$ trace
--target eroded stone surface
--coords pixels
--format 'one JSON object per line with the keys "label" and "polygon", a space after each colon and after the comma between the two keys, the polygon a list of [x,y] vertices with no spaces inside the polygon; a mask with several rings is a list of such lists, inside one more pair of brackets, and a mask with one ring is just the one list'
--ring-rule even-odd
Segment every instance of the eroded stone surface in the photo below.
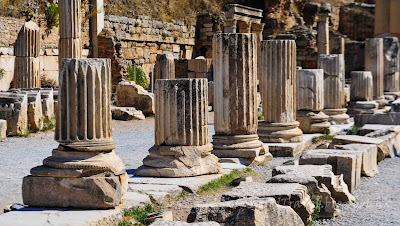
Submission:
{"label": "eroded stone surface", "polygon": [[370,38],[365,40],[365,71],[371,71],[373,78],[373,98],[377,100],[384,98],[384,68],[383,45],[383,38]]}
{"label": "eroded stone surface", "polygon": [[142,112],[142,111],[136,109],[132,107],[111,107],[112,117],[113,119],[126,121],[135,119],[140,120],[144,120],[145,118],[145,117]]}
{"label": "eroded stone surface", "polygon": [[28,107],[28,99],[27,94],[23,93],[19,94],[11,93],[0,93],[0,118],[7,120],[7,134],[14,136],[27,133],[28,123],[27,113]]}
{"label": "eroded stone surface", "polygon": [[154,81],[157,79],[175,79],[175,68],[174,57],[172,54],[168,53],[164,54],[157,54],[156,63],[155,74]]}
{"label": "eroded stone surface", "polygon": [[138,110],[141,110],[145,115],[150,114],[155,114],[154,105],[154,94],[147,92],[142,86],[136,85],[133,81],[129,82],[125,81],[121,81],[118,85],[116,89],[116,103],[118,107],[134,107]]}
{"label": "eroded stone surface", "polygon": [[6,139],[7,133],[7,121],[5,120],[0,119],[0,142],[3,141],[7,140]]}

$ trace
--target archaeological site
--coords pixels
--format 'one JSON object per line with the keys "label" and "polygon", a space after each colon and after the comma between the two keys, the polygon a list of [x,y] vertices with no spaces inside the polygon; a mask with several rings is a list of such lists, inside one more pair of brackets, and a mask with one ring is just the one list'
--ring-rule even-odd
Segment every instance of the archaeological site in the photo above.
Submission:
{"label": "archaeological site", "polygon": [[397,212],[400,201],[400,106],[400,0],[0,0],[0,226],[191,226],[294,226],[311,225],[378,226],[400,225],[400,216]]}

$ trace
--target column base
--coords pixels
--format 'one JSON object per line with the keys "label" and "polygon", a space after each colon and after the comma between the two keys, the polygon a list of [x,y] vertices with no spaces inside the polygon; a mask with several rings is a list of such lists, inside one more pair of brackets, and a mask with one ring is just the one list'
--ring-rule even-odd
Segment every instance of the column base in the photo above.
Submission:
{"label": "column base", "polygon": [[329,131],[330,123],[328,122],[329,118],[329,116],[328,116],[322,112],[304,111],[297,111],[296,118],[297,120],[300,124],[299,128],[304,132],[302,133],[329,133]]}
{"label": "column base", "polygon": [[350,123],[349,118],[350,118],[349,115],[346,114],[347,110],[346,108],[342,109],[324,109],[323,112],[324,113],[329,116],[329,122],[333,125],[344,124],[348,124]]}
{"label": "column base", "polygon": [[380,98],[373,100],[375,101],[379,104],[378,108],[381,109],[385,108],[389,103],[388,99],[387,101],[384,97]]}
{"label": "column base", "polygon": [[215,155],[211,154],[212,146],[211,143],[201,146],[158,146],[154,145],[149,151],[150,154],[143,160],[143,165],[138,168],[135,172],[135,176],[160,177],[187,177],[208,174],[219,173],[221,169],[218,159]]}
{"label": "column base", "polygon": [[286,123],[275,123],[259,122],[258,129],[258,131],[257,131],[261,141],[265,143],[297,143],[302,141],[302,136],[303,132],[298,128],[300,124],[299,122],[295,121],[296,122]]}
{"label": "column base", "polygon": [[374,101],[357,101],[355,106],[354,109],[354,114],[373,114],[377,112],[378,108],[378,103]]}

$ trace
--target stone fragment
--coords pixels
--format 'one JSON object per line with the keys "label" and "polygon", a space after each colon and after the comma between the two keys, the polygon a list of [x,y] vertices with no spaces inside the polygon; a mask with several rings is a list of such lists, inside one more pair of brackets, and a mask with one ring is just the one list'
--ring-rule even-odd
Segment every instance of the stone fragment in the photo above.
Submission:
{"label": "stone fragment", "polygon": [[344,180],[348,186],[350,192],[354,192],[358,188],[360,184],[361,171],[362,161],[362,153],[353,151],[332,149],[317,149],[315,150],[309,150],[305,152],[300,156],[299,163],[301,165],[323,165],[327,164],[332,165],[332,170],[335,175],[343,174]]}
{"label": "stone fragment", "polygon": [[43,118],[44,123],[51,121],[52,119],[55,115],[54,98],[54,93],[53,89],[41,89],[40,91],[42,102],[42,111],[44,119]]}
{"label": "stone fragment", "polygon": [[374,177],[379,171],[378,172],[377,159],[377,147],[376,145],[366,144],[349,144],[345,145],[335,145],[334,148],[337,149],[353,151],[358,151],[362,152],[362,166],[361,171],[362,175],[370,177]]}
{"label": "stone fragment", "polygon": [[377,146],[377,160],[378,162],[382,161],[387,157],[394,157],[394,153],[392,148],[391,150],[384,139],[369,137],[353,135],[337,135],[339,136],[335,136],[330,145],[330,147],[334,147],[336,145],[341,145],[357,143],[360,144],[372,144]]}
{"label": "stone fragment", "polygon": [[147,224],[153,223],[156,219],[162,219],[168,221],[173,221],[173,216],[172,211],[169,211],[161,210],[148,214],[148,215],[145,220]]}
{"label": "stone fragment", "polygon": [[331,195],[335,200],[339,202],[350,203],[355,200],[354,196],[349,192],[347,184],[343,180],[343,175],[336,176],[332,171],[332,165],[288,165],[286,166],[278,166],[273,170],[272,175],[275,176],[284,174],[292,177],[296,177],[305,178],[312,177],[317,180],[319,185],[325,185],[331,193]]}
{"label": "stone fragment", "polygon": [[322,112],[318,112],[318,113],[310,111],[297,111],[297,120],[300,124],[299,128],[305,133],[325,133],[328,129],[329,131],[330,123],[327,121],[329,120],[329,116],[328,116]]}
{"label": "stone fragment", "polygon": [[7,132],[7,121],[5,120],[0,119],[0,142],[4,141],[6,140]]}
{"label": "stone fragment", "polygon": [[396,92],[400,91],[400,80],[399,76],[400,66],[399,67],[400,61],[399,42],[397,37],[386,37],[384,38],[383,39],[383,48],[384,70],[384,91],[387,92]]}
{"label": "stone fragment", "polygon": [[383,38],[369,38],[365,40],[365,71],[371,71],[373,78],[373,96],[374,100],[379,100],[384,99],[384,68],[383,45]]}
{"label": "stone fragment", "polygon": [[300,217],[289,207],[280,205],[272,198],[244,198],[236,200],[217,203],[198,204],[194,207],[192,209],[188,217],[188,222],[200,222],[215,221],[222,225],[243,225],[256,226],[283,225],[292,226],[304,225]]}
{"label": "stone fragment", "polygon": [[112,117],[112,119],[119,120],[127,121],[135,119],[140,120],[144,120],[145,118],[145,117],[142,112],[142,111],[136,109],[132,107],[111,107]]}
{"label": "stone fragment", "polygon": [[154,221],[150,226],[217,226],[221,225],[216,222],[209,222],[211,221],[203,222],[189,223],[181,221],[169,221],[162,219],[158,219]]}
{"label": "stone fragment", "polygon": [[249,158],[249,162],[253,162],[254,158],[261,155],[266,155],[271,156],[267,149],[259,139],[257,133],[257,126],[258,122],[257,111],[257,57],[255,34],[231,34],[216,34],[213,38],[213,62],[214,84],[214,110],[215,134],[213,137],[213,142],[214,148],[212,153],[220,158],[243,157]]}
{"label": "stone fragment", "polygon": [[[384,140],[389,149],[389,155],[390,157],[399,156],[400,154],[400,141],[399,143],[400,135],[400,127],[395,125],[374,125],[370,124],[370,125],[366,124],[368,125],[364,125],[361,129],[360,134],[365,134],[366,137],[376,138]],[[372,132],[368,133],[365,132],[369,130]]]}
{"label": "stone fragment", "polygon": [[240,185],[227,192],[222,195],[221,199],[223,202],[245,198],[255,197],[262,198],[273,197],[278,204],[292,207],[295,212],[299,215],[305,225],[307,225],[311,220],[311,215],[315,207],[307,193],[307,187],[296,183],[287,183],[283,184],[279,183],[269,183],[247,182],[242,182]]}
{"label": "stone fragment", "polygon": [[220,170],[217,157],[211,154],[212,146],[209,142],[208,135],[208,98],[207,79],[179,79],[177,80],[156,80],[156,101],[155,136],[155,144],[149,151],[150,154],[143,160],[143,165],[135,171],[135,175],[140,176],[171,177],[183,177],[214,173],[218,173]]}
{"label": "stone fragment", "polygon": [[28,104],[28,99],[27,94],[23,93],[0,93],[0,118],[7,120],[7,135],[17,136],[16,135],[26,134],[28,127],[28,122],[27,113],[28,107],[27,102]]}
{"label": "stone fragment", "polygon": [[144,115],[154,114],[154,94],[147,92],[142,86],[136,85],[133,81],[127,82],[128,81],[123,81],[118,84],[116,91],[116,103],[118,107],[133,107],[137,109],[142,111]]}
{"label": "stone fragment", "polygon": [[154,81],[158,79],[175,79],[175,69],[174,56],[171,54],[165,53],[167,54],[157,54],[156,64]]}
{"label": "stone fragment", "polygon": [[261,42],[261,59],[262,69],[260,84],[260,90],[261,90],[264,121],[259,123],[258,132],[261,141],[269,143],[290,143],[302,141],[302,131],[298,128],[299,124],[296,120],[296,48],[296,44],[294,40],[270,40]]}
{"label": "stone fragment", "polygon": [[43,115],[42,108],[42,104],[40,92],[25,92],[28,96],[28,110],[27,114],[28,118],[28,125],[30,130],[34,131],[38,131],[43,129],[44,118]]}
{"label": "stone fragment", "polygon": [[329,116],[329,122],[332,124],[349,124],[349,116],[345,113],[347,112],[345,98],[345,69],[344,56],[341,54],[335,54],[327,55],[323,54],[319,56],[318,63],[318,68],[323,69],[324,71],[324,108],[323,112]]}
{"label": "stone fragment", "polygon": [[377,112],[379,105],[376,101],[357,101],[355,104],[354,108],[353,110],[355,114],[373,114]]}

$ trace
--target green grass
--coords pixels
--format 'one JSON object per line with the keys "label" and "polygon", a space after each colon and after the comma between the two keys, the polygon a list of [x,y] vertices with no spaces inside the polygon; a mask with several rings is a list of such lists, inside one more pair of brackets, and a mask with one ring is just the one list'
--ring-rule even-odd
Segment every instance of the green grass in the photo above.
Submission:
{"label": "green grass", "polygon": [[328,127],[327,127],[323,129],[323,133],[325,134],[322,135],[317,137],[313,137],[312,139],[312,143],[315,144],[319,143],[321,141],[326,141],[333,140],[333,138],[334,136],[330,134],[330,131]]}
{"label": "green grass", "polygon": [[353,125],[353,127],[347,131],[346,135],[358,135],[359,130],[360,132],[361,127],[360,127]]}
{"label": "green grass", "polygon": [[45,123],[44,124],[42,131],[46,131],[53,130],[55,127],[56,122],[55,115],[53,115],[50,120]]}
{"label": "green grass", "polygon": [[264,116],[262,112],[260,113],[258,113],[258,120],[264,120]]}
{"label": "green grass", "polygon": [[0,79],[2,79],[3,78],[5,74],[5,70],[2,68],[0,68]]}
{"label": "green grass", "polygon": [[310,186],[307,191],[308,195],[310,196],[311,200],[313,203],[315,207],[313,212],[312,215],[312,219],[309,225],[316,225],[316,220],[321,216],[319,216],[321,209],[321,201],[322,197],[317,195],[312,194]]}
{"label": "green grass", "polygon": [[226,174],[221,177],[217,179],[215,179],[204,185],[202,185],[198,191],[198,194],[213,194],[227,189],[232,187],[231,183],[233,180],[242,176],[249,175],[254,175],[255,173],[254,171],[249,168],[247,168],[241,171],[236,169],[231,171],[229,174]]}
{"label": "green grass", "polygon": [[119,223],[119,226],[125,226],[132,225],[131,220],[131,219],[135,219],[136,223],[137,221],[136,225],[146,225],[146,219],[149,214],[153,212],[154,212],[154,208],[151,204],[147,204],[144,208],[138,207],[134,207],[127,209],[124,210],[123,217],[123,221]]}

